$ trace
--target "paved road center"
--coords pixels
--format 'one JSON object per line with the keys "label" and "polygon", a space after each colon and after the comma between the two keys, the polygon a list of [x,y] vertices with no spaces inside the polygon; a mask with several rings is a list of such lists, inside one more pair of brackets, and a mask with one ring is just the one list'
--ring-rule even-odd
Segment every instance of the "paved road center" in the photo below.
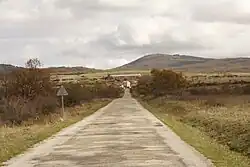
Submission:
{"label": "paved road center", "polygon": [[89,167],[138,167],[142,166],[159,167],[163,166],[170,167],[207,167],[211,164],[201,155],[185,143],[168,128],[164,125],[149,112],[140,105],[135,99],[131,98],[127,91],[123,98],[115,100],[107,106],[86,119],[66,129],[52,138],[39,145],[20,156],[9,161],[6,166],[13,167],[80,167],[84,166]]}

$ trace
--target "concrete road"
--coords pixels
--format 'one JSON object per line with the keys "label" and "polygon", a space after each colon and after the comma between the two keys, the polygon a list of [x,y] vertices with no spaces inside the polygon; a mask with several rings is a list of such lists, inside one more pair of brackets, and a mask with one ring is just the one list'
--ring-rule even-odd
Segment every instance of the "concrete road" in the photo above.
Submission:
{"label": "concrete road", "polygon": [[11,167],[79,167],[83,166],[90,167],[138,167],[142,166],[155,167],[206,167],[211,166],[211,162],[185,143],[167,127],[139,104],[137,101],[131,98],[128,91],[123,98],[114,101],[104,108],[80,122],[64,130],[58,134],[31,149],[24,154],[12,159],[6,163],[6,166]]}

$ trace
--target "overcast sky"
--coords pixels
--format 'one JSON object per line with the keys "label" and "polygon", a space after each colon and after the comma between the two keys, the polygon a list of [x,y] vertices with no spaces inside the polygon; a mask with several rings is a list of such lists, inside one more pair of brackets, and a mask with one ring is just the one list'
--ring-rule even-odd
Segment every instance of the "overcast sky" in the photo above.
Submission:
{"label": "overcast sky", "polygon": [[175,53],[186,54],[203,57],[213,57],[217,58],[228,57],[246,57],[250,56],[250,0],[209,0],[205,1],[201,0],[0,0],[0,63],[9,63],[22,66],[27,59],[36,57],[40,59],[45,66],[57,66],[61,65],[70,66],[78,65],[99,68],[109,68],[121,65],[149,53]]}

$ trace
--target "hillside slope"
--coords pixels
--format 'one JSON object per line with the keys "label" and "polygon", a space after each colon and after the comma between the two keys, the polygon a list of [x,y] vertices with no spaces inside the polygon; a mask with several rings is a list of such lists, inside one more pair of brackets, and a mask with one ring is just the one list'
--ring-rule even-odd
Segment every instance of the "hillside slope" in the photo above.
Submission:
{"label": "hillside slope", "polygon": [[237,58],[217,59],[205,58],[183,55],[177,55],[157,54],[151,54],[153,55],[148,55],[138,59],[132,62],[117,68],[115,69],[120,70],[148,70],[154,68],[158,68],[162,69],[164,68],[177,70],[181,71],[198,72],[249,72],[250,70],[250,58]]}
{"label": "hillside slope", "polygon": [[96,72],[100,72],[101,70],[90,68],[84,67],[78,66],[80,67],[50,67],[46,69],[50,71],[48,72],[55,73],[89,73]]}
{"label": "hillside slope", "polygon": [[17,67],[12,65],[6,64],[0,64],[0,73],[3,74],[8,73],[21,68],[22,67]]}
{"label": "hillside slope", "polygon": [[[65,67],[61,66],[63,67],[54,67],[44,68],[42,69],[46,70],[51,73],[86,73],[99,72],[102,70],[95,69],[84,67],[78,66],[80,67]],[[7,64],[0,64],[0,73],[3,74],[11,72],[15,70],[16,70],[24,68],[25,67],[18,67],[13,65]]]}

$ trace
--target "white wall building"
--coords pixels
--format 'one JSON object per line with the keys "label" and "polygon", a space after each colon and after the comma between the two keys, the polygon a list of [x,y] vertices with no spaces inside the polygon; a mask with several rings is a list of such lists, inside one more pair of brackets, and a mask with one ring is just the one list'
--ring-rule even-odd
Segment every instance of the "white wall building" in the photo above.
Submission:
{"label": "white wall building", "polygon": [[124,81],[123,84],[125,88],[129,88],[130,90],[131,86],[131,82],[129,81]]}

